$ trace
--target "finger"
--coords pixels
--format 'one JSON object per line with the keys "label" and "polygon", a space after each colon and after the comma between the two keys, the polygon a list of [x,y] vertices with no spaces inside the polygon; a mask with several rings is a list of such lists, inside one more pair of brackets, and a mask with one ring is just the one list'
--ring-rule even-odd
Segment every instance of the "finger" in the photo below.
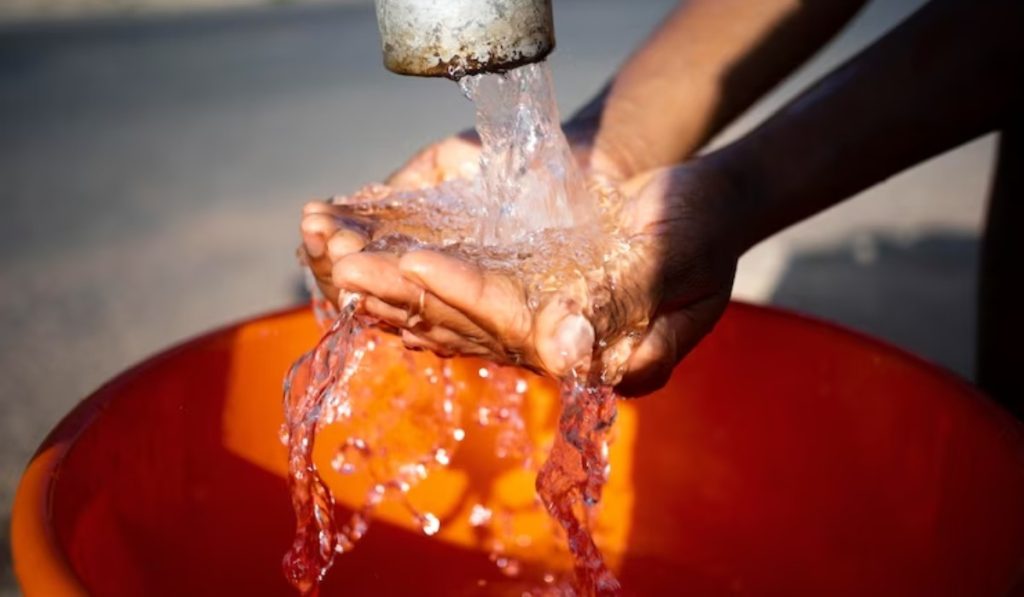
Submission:
{"label": "finger", "polygon": [[430,343],[409,344],[408,346],[464,356],[494,357],[493,351],[454,331],[438,325],[428,325],[423,322],[409,327],[410,317],[407,311],[389,304],[373,296],[367,296],[362,304],[364,312],[381,322],[404,333],[403,338],[417,338]]}
{"label": "finger", "polygon": [[485,358],[492,360],[498,360],[496,355],[488,348],[472,342],[450,330],[437,326],[425,329],[414,331],[410,330],[403,330],[402,337],[407,346],[421,348],[433,351],[443,356],[471,356]]}
{"label": "finger", "polygon": [[301,248],[303,259],[310,269],[317,285],[324,297],[333,302],[337,300],[337,290],[332,283],[331,276],[332,262],[327,253],[325,239],[331,234],[336,233],[337,225],[334,217],[315,210],[326,204],[319,202],[315,204],[308,204],[303,212],[309,212],[303,218],[300,225],[303,243]]}
{"label": "finger", "polygon": [[398,268],[398,257],[390,253],[376,252],[359,252],[344,257],[335,263],[332,274],[333,283],[340,288],[373,296],[395,307],[403,308],[407,305],[416,304],[422,288],[403,277]]}
{"label": "finger", "polygon": [[445,303],[463,314],[473,323],[489,335],[511,344],[517,349],[528,336],[532,326],[532,315],[527,305],[525,294],[520,284],[510,277],[485,271],[465,261],[432,251],[414,251],[403,256],[399,263],[400,270],[406,277],[435,295]]}
{"label": "finger", "polygon": [[444,140],[438,144],[434,159],[437,179],[442,182],[458,178],[470,178],[478,173],[480,150],[480,141],[474,132],[461,134]]}
{"label": "finger", "polygon": [[496,340],[464,314],[453,308],[425,289],[403,277],[396,267],[398,257],[387,253],[358,253],[344,258],[335,265],[333,282],[339,287],[368,294],[367,311],[395,327],[409,329],[417,333],[425,328],[442,327],[450,330],[472,344],[483,345],[493,352],[497,347]]}
{"label": "finger", "polygon": [[638,334],[628,333],[613,341],[600,352],[601,380],[603,384],[615,387],[620,383],[626,370],[627,364],[640,338]]}
{"label": "finger", "polygon": [[591,322],[582,314],[579,302],[559,294],[543,305],[537,315],[534,333],[534,343],[539,364],[545,369],[556,376],[564,375],[574,368],[589,370],[595,339],[595,332]]}
{"label": "finger", "polygon": [[[498,351],[499,342],[464,314],[447,304],[431,292],[421,290],[422,304],[405,306],[409,313],[415,313],[423,324],[418,328],[445,330],[457,335],[470,343],[485,346],[491,351]],[[422,331],[417,329],[417,334]]]}
{"label": "finger", "polygon": [[335,218],[327,214],[321,213],[314,213],[308,215],[304,215],[300,224],[303,245],[308,256],[312,259],[320,259],[325,257],[327,239],[339,228]]}
{"label": "finger", "polygon": [[323,214],[331,216],[339,216],[344,214],[339,207],[333,203],[331,199],[327,200],[316,200],[307,202],[303,207],[302,212],[304,216],[319,214]]}
{"label": "finger", "polygon": [[[338,229],[349,229],[363,237],[367,237],[371,224],[360,214],[355,212],[354,208],[362,205],[360,204],[334,203],[322,201],[314,201],[306,204],[303,208],[303,231],[309,230],[328,238]],[[340,201],[359,199],[356,197],[343,197],[336,199]]]}
{"label": "finger", "polygon": [[407,312],[403,309],[396,307],[385,302],[374,296],[368,296],[363,299],[362,305],[363,311],[372,317],[392,327],[401,329],[405,326],[408,318]]}
{"label": "finger", "polygon": [[428,350],[444,358],[449,358],[455,356],[447,348],[415,334],[407,330],[402,330],[401,337],[404,345],[408,348],[414,350]]}
{"label": "finger", "polygon": [[434,186],[440,182],[436,164],[436,146],[430,146],[416,154],[396,171],[385,180],[387,185],[397,189],[408,190],[421,188],[429,186]]}
{"label": "finger", "polygon": [[327,256],[331,262],[335,262],[347,255],[358,252],[363,249],[369,239],[367,235],[360,230],[345,227],[341,227],[327,240]]}
{"label": "finger", "polygon": [[392,187],[406,190],[438,185],[454,178],[467,178],[475,174],[478,164],[480,148],[478,137],[474,134],[464,134],[442,140],[420,151],[388,178],[387,184]]}
{"label": "finger", "polygon": [[680,311],[656,317],[626,362],[621,380],[615,387],[617,394],[627,397],[634,397],[646,395],[663,386],[669,379],[678,360],[676,356],[677,335],[676,328],[687,327],[688,315]]}
{"label": "finger", "polygon": [[663,387],[671,377],[677,363],[683,359],[713,328],[728,302],[728,294],[712,296],[670,313],[661,315],[656,318],[628,361],[624,375],[616,390],[621,395],[630,397],[643,396]]}
{"label": "finger", "polygon": [[468,355],[478,355],[483,350],[491,354],[501,353],[499,342],[483,330],[464,315],[425,290],[421,290],[413,304],[396,304],[409,296],[404,294],[389,294],[386,298],[390,303],[376,296],[368,296],[366,300],[366,312],[398,328],[404,328],[443,345],[449,345],[454,353]]}
{"label": "finger", "polygon": [[336,305],[338,304],[339,289],[332,284],[329,278],[327,279],[322,279],[314,276],[314,282],[325,300]]}
{"label": "finger", "polygon": [[326,201],[312,201],[303,206],[303,216],[300,227],[303,242],[300,255],[309,268],[320,291],[327,300],[337,302],[338,290],[332,282],[333,263],[346,254],[359,251],[365,246],[369,239],[366,225],[346,215],[347,211],[346,207]]}

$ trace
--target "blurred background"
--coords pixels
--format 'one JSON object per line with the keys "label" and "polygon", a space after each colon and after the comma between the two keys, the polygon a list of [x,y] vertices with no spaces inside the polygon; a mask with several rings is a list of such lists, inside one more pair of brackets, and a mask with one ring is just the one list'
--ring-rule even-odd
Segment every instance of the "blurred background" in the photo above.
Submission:
{"label": "blurred background", "polygon": [[[0,490],[0,594],[17,594],[10,565],[8,534],[10,505],[21,470],[46,433],[78,400],[116,373],[156,351],[215,326],[305,300],[295,254],[299,208],[306,200],[343,192],[384,177],[421,145],[472,124],[471,108],[449,81],[402,78],[383,69],[370,0],[5,0],[0,5]],[[782,306],[836,321],[886,339],[969,378],[972,374],[976,261],[979,233],[994,158],[994,138],[988,136],[919,166],[760,245],[742,260],[735,295],[739,299]],[[675,2],[670,0],[555,0],[558,47],[552,60],[563,115],[586,101]],[[750,128],[802,88],[881,35],[923,4],[925,0],[876,0],[815,59],[731,127],[717,142],[724,142]]]}

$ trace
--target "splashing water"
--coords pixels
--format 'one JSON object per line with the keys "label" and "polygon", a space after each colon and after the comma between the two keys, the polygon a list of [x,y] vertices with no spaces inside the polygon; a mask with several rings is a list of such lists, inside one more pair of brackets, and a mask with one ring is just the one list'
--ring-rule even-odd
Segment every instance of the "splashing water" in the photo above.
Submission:
{"label": "splashing water", "polygon": [[562,229],[592,224],[596,215],[594,202],[590,200],[583,175],[578,168],[562,132],[549,69],[545,66],[530,65],[511,72],[508,76],[488,75],[465,77],[460,82],[461,91],[476,105],[477,131],[481,139],[480,176],[477,203],[483,207],[479,222],[478,240],[485,244],[496,245],[513,243],[545,229]]}
{"label": "splashing water", "polygon": [[[619,586],[590,534],[590,522],[609,473],[607,454],[617,404],[610,388],[599,383],[600,373],[577,370],[561,381],[558,432],[546,462],[536,468],[522,413],[526,383],[517,369],[488,365],[478,370],[486,390],[476,396],[452,379],[452,363],[429,354],[404,352],[359,311],[360,295],[345,295],[337,309],[319,299],[314,306],[327,331],[317,346],[294,364],[286,378],[284,392],[286,419],[281,438],[288,446],[292,502],[296,517],[296,536],[283,564],[288,580],[303,593],[314,591],[339,553],[349,552],[367,531],[373,511],[385,498],[398,501],[427,536],[442,530],[436,514],[416,511],[405,495],[434,469],[447,467],[467,433],[461,410],[473,394],[477,425],[496,429],[496,454],[537,472],[536,487],[543,506],[565,533],[576,574],[574,583],[556,586],[550,573],[536,594],[606,595],[618,593]],[[477,108],[477,130],[482,142],[479,175],[413,191],[397,191],[375,184],[334,202],[345,207],[352,222],[363,225],[372,237],[367,249],[400,253],[425,246],[447,252],[524,280],[531,308],[569,283],[586,287],[596,313],[607,300],[615,273],[609,268],[632,249],[614,226],[622,198],[606,183],[583,176],[561,131],[548,68],[541,64],[522,67],[506,74],[465,77],[459,85]],[[343,474],[366,473],[369,480],[364,504],[343,525],[334,520],[335,501],[312,459],[317,432],[340,424],[346,437],[332,460],[332,468]],[[509,577],[519,574],[519,562],[504,553],[504,546],[516,539],[498,531],[492,543],[492,560]],[[473,528],[498,528],[503,515],[478,504],[469,518]],[[411,381],[397,390],[384,384],[392,369]]]}

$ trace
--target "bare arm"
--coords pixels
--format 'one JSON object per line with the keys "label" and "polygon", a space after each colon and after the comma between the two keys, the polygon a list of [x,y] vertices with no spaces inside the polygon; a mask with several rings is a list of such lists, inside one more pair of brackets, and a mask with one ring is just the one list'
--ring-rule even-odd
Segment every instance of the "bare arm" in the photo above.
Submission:
{"label": "bare arm", "polygon": [[741,245],[747,247],[918,162],[1000,127],[1022,99],[1024,48],[1024,4],[1016,0],[934,0],[890,34],[813,87],[746,137],[706,159],[740,186],[741,195],[751,202],[741,217]]}
{"label": "bare arm", "polygon": [[[645,334],[625,351],[607,351],[627,361],[604,363],[609,381],[621,377],[620,392],[639,396],[663,384],[677,361],[713,326],[727,304],[737,256],[755,242],[929,156],[1000,126],[1020,97],[1024,6],[1019,0],[936,0],[870,49],[830,75],[745,138],[721,150],[673,167],[655,167],[684,158],[819,45],[793,34],[767,44],[784,14],[790,23],[819,3],[787,4],[770,0],[696,0],[680,9],[625,68],[597,108],[580,116],[598,124],[595,141],[601,151],[627,150],[629,167],[650,169],[623,183],[631,202],[624,227],[641,242],[618,274],[609,312],[618,317],[595,317],[597,337],[611,336],[617,321],[650,321]],[[548,301],[535,308],[524,302],[519,280],[431,251],[415,251],[401,257],[345,250],[333,265],[332,286],[363,292],[380,300],[409,345],[460,354],[482,355],[505,362],[527,363],[557,375],[563,372],[567,354],[583,354],[585,334],[564,334],[562,324],[580,320],[572,305],[584,305],[588,297]],[[722,33],[687,24],[693,10],[753,6],[798,6],[797,13],[779,12],[758,29],[725,19],[716,26],[733,29]],[[664,65],[672,75],[657,74],[659,53],[689,58]],[[752,60],[766,66],[736,70],[737,64]],[[407,313],[430,325],[414,330]],[[428,304],[448,305],[432,316]],[[706,33],[706,47],[694,40]],[[724,96],[718,87],[738,90]],[[697,46],[719,51],[695,52]],[[747,45],[724,42],[746,39]],[[698,56],[708,69],[697,68]]]}
{"label": "bare arm", "polygon": [[827,42],[867,0],[689,0],[672,11],[658,30],[632,55],[607,88],[571,119],[567,127],[592,135],[597,155],[607,157],[624,178],[651,168],[673,164],[687,158]]}

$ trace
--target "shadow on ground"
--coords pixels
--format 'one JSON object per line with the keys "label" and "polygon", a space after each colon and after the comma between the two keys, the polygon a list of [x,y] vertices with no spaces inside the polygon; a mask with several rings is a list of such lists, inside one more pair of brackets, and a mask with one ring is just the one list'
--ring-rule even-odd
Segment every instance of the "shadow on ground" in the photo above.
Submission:
{"label": "shadow on ground", "polygon": [[796,252],[790,259],[770,300],[772,304],[828,319],[887,340],[971,379],[973,375],[977,265],[980,240],[973,234],[946,231],[911,237],[867,233],[855,236],[830,247]]}

